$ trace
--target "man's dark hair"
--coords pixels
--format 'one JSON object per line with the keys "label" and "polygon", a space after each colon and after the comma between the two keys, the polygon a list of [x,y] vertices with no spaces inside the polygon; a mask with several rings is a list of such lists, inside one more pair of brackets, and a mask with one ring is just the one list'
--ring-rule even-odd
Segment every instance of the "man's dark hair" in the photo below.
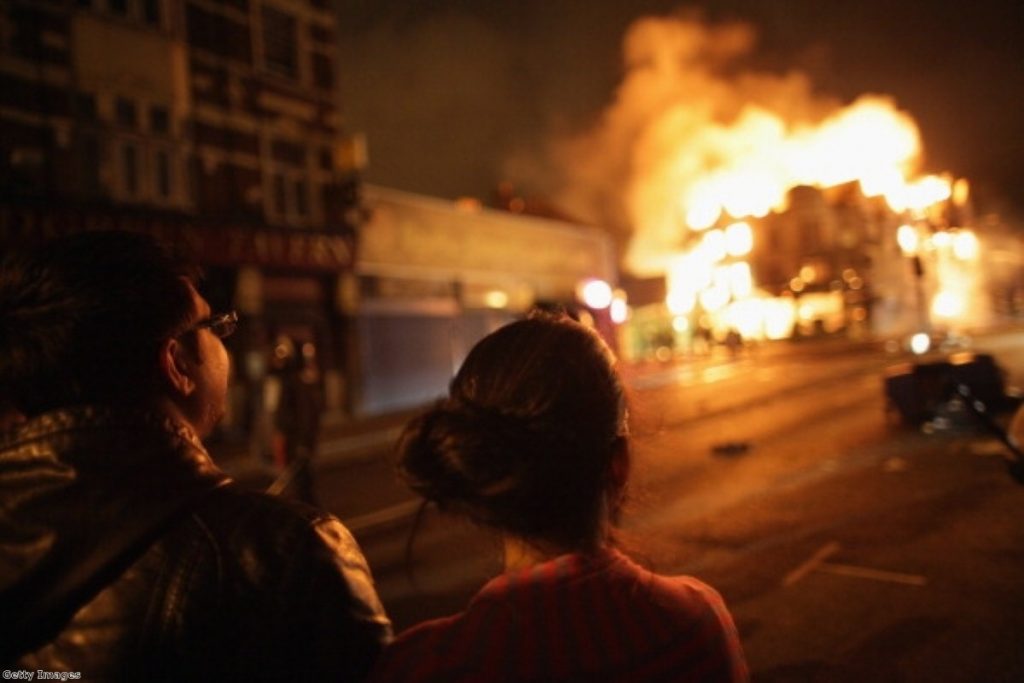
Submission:
{"label": "man's dark hair", "polygon": [[8,256],[0,263],[0,394],[28,417],[56,408],[93,403],[111,405],[133,403],[153,397],[158,385],[158,353],[161,342],[185,330],[194,309],[187,281],[195,282],[199,271],[146,234],[106,231],[81,233],[51,243],[36,250]]}

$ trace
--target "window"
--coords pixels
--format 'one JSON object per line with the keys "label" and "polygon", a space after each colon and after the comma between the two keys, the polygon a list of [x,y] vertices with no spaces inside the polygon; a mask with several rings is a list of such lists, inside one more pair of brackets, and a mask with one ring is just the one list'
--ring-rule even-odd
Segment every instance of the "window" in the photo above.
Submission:
{"label": "window", "polygon": [[263,38],[263,50],[264,66],[271,72],[294,79],[298,78],[297,22],[294,16],[265,5],[262,8]]}
{"label": "window", "polygon": [[214,54],[252,64],[251,37],[248,25],[241,23],[233,18],[204,10],[191,3],[186,3],[186,32],[190,46],[208,51]]}
{"label": "window", "polygon": [[286,182],[283,175],[278,174],[273,177],[274,188],[273,186],[273,211],[279,215],[285,215],[287,212],[287,199]]}
{"label": "window", "polygon": [[143,18],[145,22],[152,25],[159,26],[161,22],[161,0],[143,0],[142,7]]}
{"label": "window", "polygon": [[88,93],[79,92],[75,94],[75,113],[80,119],[88,121],[95,121],[97,117],[96,99],[92,94]]}
{"label": "window", "polygon": [[304,218],[308,216],[309,210],[308,191],[306,182],[300,179],[295,181],[294,185],[295,195],[295,206],[297,215]]}
{"label": "window", "polygon": [[171,165],[171,158],[169,152],[165,150],[157,150],[155,157],[155,171],[156,189],[158,198],[166,200],[171,198],[172,192]]}
{"label": "window", "polygon": [[137,111],[134,102],[124,98],[118,98],[116,102],[116,120],[119,125],[134,129],[137,125]]}
{"label": "window", "polygon": [[298,168],[304,167],[306,160],[306,149],[303,145],[283,140],[278,139],[273,141],[271,149],[272,157],[274,161],[289,165]]}
{"label": "window", "polygon": [[79,189],[83,195],[90,198],[101,196],[103,189],[100,172],[104,162],[98,137],[94,134],[87,132],[81,132],[77,140],[77,149],[79,168]]}
{"label": "window", "polygon": [[334,86],[334,81],[333,68],[330,57],[319,53],[312,53],[312,60],[313,80],[315,85],[319,88],[326,90],[331,90]]}
{"label": "window", "polygon": [[155,105],[150,108],[150,128],[153,133],[162,134],[167,134],[169,131],[169,113],[167,107]]}
{"label": "window", "polygon": [[122,188],[125,194],[131,197],[137,196],[138,191],[138,159],[137,150],[133,143],[124,143],[121,148],[121,170]]}

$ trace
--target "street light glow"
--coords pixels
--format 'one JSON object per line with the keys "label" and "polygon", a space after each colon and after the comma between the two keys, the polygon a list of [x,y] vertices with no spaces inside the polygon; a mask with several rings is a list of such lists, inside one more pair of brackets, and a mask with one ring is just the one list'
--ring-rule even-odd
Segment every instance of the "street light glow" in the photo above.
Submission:
{"label": "street light glow", "polygon": [[918,355],[921,355],[927,352],[931,346],[931,341],[928,334],[921,332],[913,335],[910,341],[910,347],[912,352]]}
{"label": "street light glow", "polygon": [[507,307],[509,302],[509,297],[507,293],[501,290],[490,290],[484,294],[484,303],[488,308],[497,309],[502,309]]}
{"label": "street light glow", "polygon": [[599,310],[607,308],[611,305],[613,298],[613,292],[611,287],[607,282],[597,279],[593,279],[583,282],[577,293],[580,300],[588,307],[595,310]]}
{"label": "street light glow", "polygon": [[629,311],[628,306],[625,300],[617,298],[612,300],[610,307],[610,317],[613,323],[620,324],[625,323],[629,316]]}
{"label": "street light glow", "polygon": [[919,246],[919,237],[915,228],[907,224],[903,224],[897,230],[897,242],[904,255],[911,256],[916,254]]}
{"label": "street light glow", "polygon": [[953,238],[952,245],[953,252],[956,257],[965,261],[973,260],[977,259],[979,252],[979,242],[974,232],[969,230],[962,230],[957,232]]}

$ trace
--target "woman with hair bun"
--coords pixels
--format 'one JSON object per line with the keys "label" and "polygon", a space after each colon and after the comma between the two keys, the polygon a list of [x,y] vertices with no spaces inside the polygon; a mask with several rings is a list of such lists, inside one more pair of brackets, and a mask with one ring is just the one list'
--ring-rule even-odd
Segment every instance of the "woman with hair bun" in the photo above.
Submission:
{"label": "woman with hair bun", "polygon": [[746,681],[747,671],[733,621],[717,591],[691,577],[662,577],[638,566],[618,550],[613,529],[626,494],[630,461],[625,395],[611,351],[594,331],[563,316],[539,315],[507,325],[481,340],[472,350],[450,385],[449,397],[409,424],[399,442],[399,468],[413,490],[445,511],[460,514],[503,535],[506,572],[486,583],[461,614],[422,623],[403,633],[385,653],[371,680],[379,681]]}

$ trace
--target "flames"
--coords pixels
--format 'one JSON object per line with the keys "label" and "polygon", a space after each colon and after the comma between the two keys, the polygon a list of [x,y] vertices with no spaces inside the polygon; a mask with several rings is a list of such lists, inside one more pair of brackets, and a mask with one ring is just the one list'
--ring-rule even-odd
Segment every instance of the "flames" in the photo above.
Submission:
{"label": "flames", "polygon": [[713,25],[681,17],[647,17],[632,24],[624,40],[625,75],[614,101],[595,130],[560,147],[571,176],[561,201],[569,210],[601,224],[618,221],[630,235],[623,265],[637,275],[662,275],[696,242],[691,234],[784,208],[788,191],[799,184],[825,188],[858,180],[865,196],[884,196],[895,212],[919,210],[950,197],[952,190],[949,178],[916,175],[923,158],[921,136],[913,118],[887,97],[868,94],[845,106],[834,99],[816,93],[807,77],[797,72],[780,75],[742,70],[743,61],[753,53],[754,29],[744,24]]}
{"label": "flames", "polygon": [[[778,338],[819,326],[827,332],[867,322],[864,289],[868,280],[880,313],[872,321],[874,331],[901,324],[898,315],[921,322],[924,294],[917,303],[903,301],[916,285],[933,293],[930,314],[937,323],[976,308],[963,292],[977,290],[978,240],[961,226],[947,224],[945,216],[970,214],[944,211],[950,203],[964,210],[968,186],[947,176],[921,175],[925,155],[920,132],[912,116],[886,95],[868,94],[846,103],[820,93],[803,73],[762,73],[744,67],[756,44],[753,28],[743,24],[711,25],[695,19],[676,16],[642,18],[628,29],[624,43],[625,74],[612,103],[592,130],[555,145],[556,160],[565,175],[558,203],[572,214],[619,231],[624,269],[637,276],[666,276],[667,296],[664,304],[676,332],[689,335],[697,324],[719,336],[732,328],[747,337]],[[908,221],[904,236],[890,235],[869,262],[875,263],[871,274],[844,266],[841,273],[794,275],[779,296],[759,289],[747,258],[753,250],[760,218],[785,209],[793,187],[810,186],[824,189],[857,182],[864,197],[885,199],[895,222]],[[895,240],[914,237],[916,270],[908,275]]]}
{"label": "flames", "polygon": [[[652,187],[679,188],[679,211],[659,217],[663,220],[682,216],[681,227],[700,231],[716,224],[724,213],[735,218],[765,216],[769,211],[783,209],[787,191],[798,185],[828,187],[859,180],[867,196],[884,195],[892,204],[907,207],[918,204],[920,193],[905,178],[920,157],[920,137],[913,120],[884,98],[867,96],[816,124],[784,121],[781,116],[756,105],[747,105],[733,123],[713,123],[689,137],[672,134],[685,130],[677,111],[665,114],[667,120],[654,125],[665,130],[657,156],[639,167],[633,189],[636,196],[635,224],[642,227],[665,209],[646,203]],[[933,177],[924,189],[934,191],[933,185]],[[699,178],[687,177],[695,170]]]}

